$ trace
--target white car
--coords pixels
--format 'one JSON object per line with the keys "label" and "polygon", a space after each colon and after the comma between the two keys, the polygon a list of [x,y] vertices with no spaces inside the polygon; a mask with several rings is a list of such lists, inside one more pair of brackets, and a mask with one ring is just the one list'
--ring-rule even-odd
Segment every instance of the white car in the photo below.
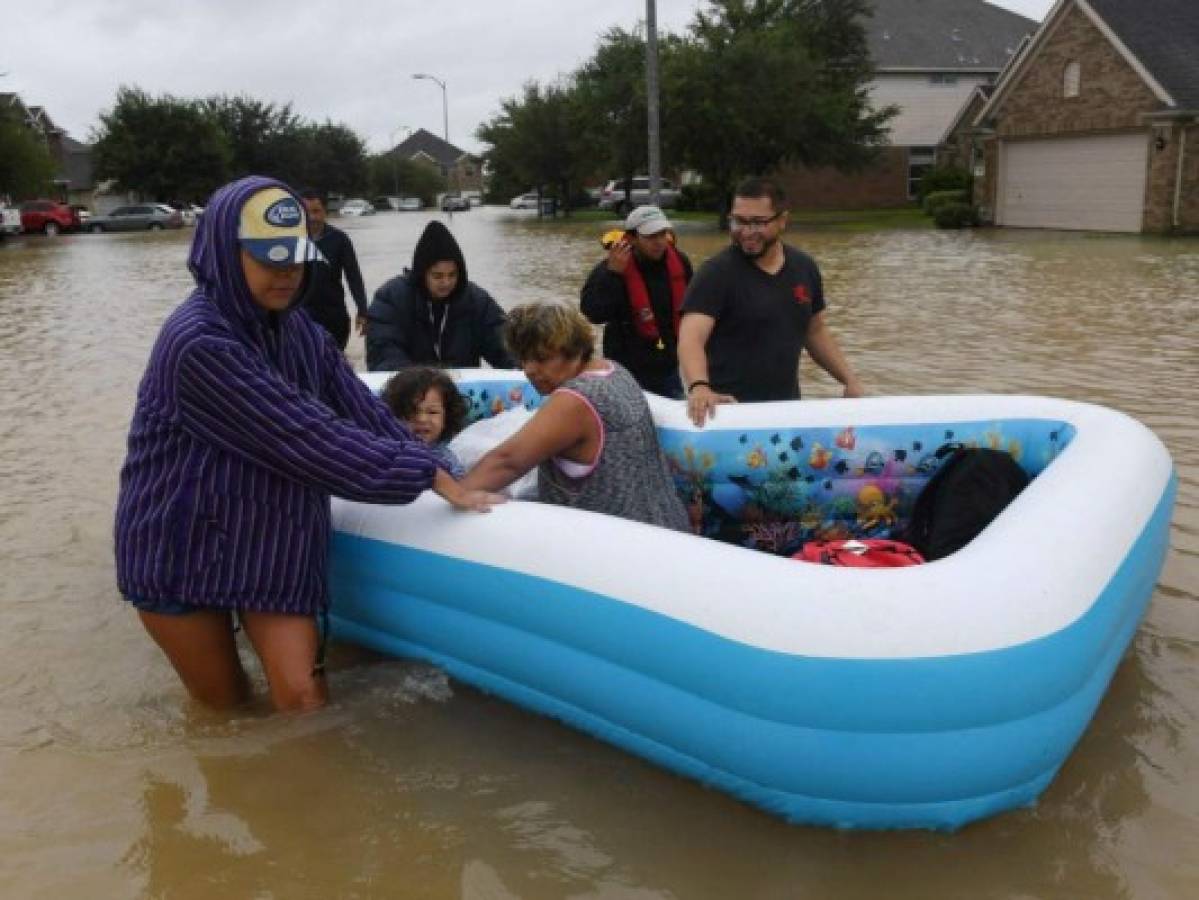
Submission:
{"label": "white car", "polygon": [[406,196],[399,199],[398,211],[420,211],[423,207],[422,198]]}
{"label": "white car", "polygon": [[[632,200],[626,199],[624,181],[614,179],[609,181],[600,192],[598,206],[602,209],[614,210],[623,213],[637,206],[651,203],[648,176],[636,176],[632,182]],[[668,179],[661,179],[658,206],[663,209],[672,208],[677,205],[681,192]]]}
{"label": "white car", "polygon": [[538,209],[538,195],[535,193],[526,193],[512,198],[509,205],[511,209]]}
{"label": "white car", "polygon": [[19,235],[22,230],[22,223],[19,209],[7,207],[0,201],[0,240],[9,235]]}
{"label": "white car", "polygon": [[345,201],[341,207],[340,212],[342,216],[358,216],[373,215],[376,211],[374,206],[366,200],[358,198],[354,198]]}

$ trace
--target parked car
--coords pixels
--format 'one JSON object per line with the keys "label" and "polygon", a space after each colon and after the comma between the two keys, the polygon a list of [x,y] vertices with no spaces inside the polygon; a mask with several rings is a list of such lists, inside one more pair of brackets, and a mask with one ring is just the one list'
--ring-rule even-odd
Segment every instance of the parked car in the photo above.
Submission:
{"label": "parked car", "polygon": [[375,207],[369,202],[364,199],[358,198],[352,198],[345,201],[340,208],[340,214],[344,216],[357,216],[374,215],[376,212]]}
{"label": "parked car", "polygon": [[0,203],[0,241],[10,235],[20,234],[22,230],[22,224],[20,210]]}
{"label": "parked car", "polygon": [[69,207],[74,211],[82,229],[89,221],[92,215],[90,210],[87,206],[80,204],[73,204]]}
{"label": "parked car", "polygon": [[186,203],[180,206],[179,211],[182,217],[184,225],[191,226],[196,224],[200,216],[203,212],[203,208],[195,204]]}
{"label": "parked car", "polygon": [[401,211],[420,211],[423,207],[423,202],[420,197],[400,197],[398,209]]}
{"label": "parked car", "polygon": [[511,199],[509,205],[511,209],[537,209],[538,205],[538,195],[535,193],[526,193]]}
{"label": "parked car", "polygon": [[[623,179],[610,180],[601,191],[598,204],[600,208],[626,212],[634,207],[651,203],[648,176],[636,176],[632,182],[632,198],[627,200]],[[668,179],[661,179],[658,206],[662,208],[670,208],[677,205],[681,193]]]}
{"label": "parked car", "polygon": [[468,198],[458,194],[447,193],[443,197],[441,203],[441,209],[444,211],[468,211],[470,208],[470,203]]}
{"label": "parked car", "polygon": [[87,230],[94,233],[126,231],[175,229],[183,227],[184,221],[183,215],[177,210],[165,204],[140,204],[118,207],[105,215],[92,216],[87,225]]}
{"label": "parked car", "polygon": [[80,224],[78,216],[68,205],[50,200],[35,200],[24,203],[20,208],[22,227],[25,232],[32,233],[40,232],[49,235],[55,235],[61,232],[78,230]]}
{"label": "parked car", "polygon": [[390,196],[378,196],[371,201],[376,211],[384,211],[386,212],[398,210],[399,198]]}

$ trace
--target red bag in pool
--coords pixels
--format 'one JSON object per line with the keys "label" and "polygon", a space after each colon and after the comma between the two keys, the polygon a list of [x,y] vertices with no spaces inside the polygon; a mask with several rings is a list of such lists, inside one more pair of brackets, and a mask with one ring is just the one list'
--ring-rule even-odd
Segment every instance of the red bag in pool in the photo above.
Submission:
{"label": "red bag in pool", "polygon": [[809,541],[791,558],[803,561],[837,566],[875,568],[900,567],[915,565],[925,562],[924,558],[910,545],[898,541],[879,539],[863,539],[865,540]]}

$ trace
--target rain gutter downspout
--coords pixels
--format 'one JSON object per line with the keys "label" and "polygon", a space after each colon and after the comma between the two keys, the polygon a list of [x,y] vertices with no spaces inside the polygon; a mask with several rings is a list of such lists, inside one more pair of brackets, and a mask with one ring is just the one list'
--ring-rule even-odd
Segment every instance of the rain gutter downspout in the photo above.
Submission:
{"label": "rain gutter downspout", "polygon": [[1180,135],[1176,176],[1176,182],[1174,191],[1172,225],[1176,232],[1180,226],[1180,212],[1182,188],[1184,169],[1184,160],[1186,148],[1187,125],[1183,122],[1180,126]]}

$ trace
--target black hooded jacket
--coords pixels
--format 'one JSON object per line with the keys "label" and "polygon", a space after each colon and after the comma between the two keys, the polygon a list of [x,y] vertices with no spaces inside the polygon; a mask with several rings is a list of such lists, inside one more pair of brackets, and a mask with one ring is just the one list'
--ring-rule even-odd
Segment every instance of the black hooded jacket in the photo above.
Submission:
{"label": "black hooded jacket", "polygon": [[[449,367],[478,367],[483,359],[495,368],[516,368],[516,363],[503,345],[501,333],[505,318],[503,311],[487,292],[468,280],[465,259],[455,238],[441,221],[430,221],[414,248],[412,268],[390,280],[377,290],[369,308],[365,342],[368,369],[372,371],[390,371],[413,365],[439,365]],[[425,288],[425,274],[435,263],[453,260],[458,267],[458,281],[454,292],[444,301],[433,301]],[[444,321],[440,308],[444,304]]]}

